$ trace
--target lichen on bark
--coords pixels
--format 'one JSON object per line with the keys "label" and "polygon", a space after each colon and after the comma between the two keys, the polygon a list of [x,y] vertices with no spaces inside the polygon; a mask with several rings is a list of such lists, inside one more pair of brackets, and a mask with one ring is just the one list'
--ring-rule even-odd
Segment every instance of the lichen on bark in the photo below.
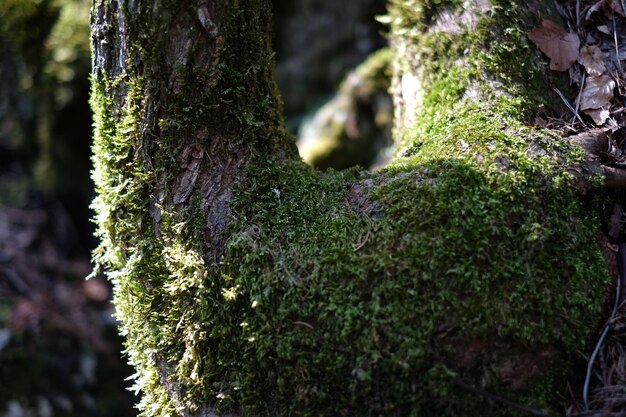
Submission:
{"label": "lichen on bark", "polygon": [[145,415],[327,415],[512,416],[517,412],[458,388],[472,384],[515,401],[551,411],[556,410],[581,346],[594,331],[607,290],[608,276],[595,242],[597,226],[592,208],[578,200],[567,167],[583,163],[582,152],[551,133],[528,126],[525,119],[542,100],[530,94],[548,78],[537,53],[529,48],[523,33],[534,17],[522,2],[450,2],[392,1],[388,9],[394,59],[398,155],[390,166],[374,174],[355,170],[318,172],[299,161],[291,138],[284,133],[272,72],[267,1],[188,1],[183,3],[98,1],[94,8],[94,82],[92,104],[96,115],[95,178],[99,195],[95,202],[102,244],[95,257],[116,284],[116,302]]}

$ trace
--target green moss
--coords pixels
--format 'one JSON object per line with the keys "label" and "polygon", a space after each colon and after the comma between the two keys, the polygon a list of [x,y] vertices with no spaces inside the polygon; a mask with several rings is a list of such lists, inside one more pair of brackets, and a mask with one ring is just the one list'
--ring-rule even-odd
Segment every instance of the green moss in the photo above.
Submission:
{"label": "green moss", "polygon": [[[561,73],[546,70],[547,62],[535,46],[528,41],[528,33],[540,22],[540,17],[548,18],[555,14],[550,5],[544,5],[533,14],[528,11],[525,2],[506,0],[494,1],[493,12],[489,18],[481,19],[475,31],[470,34],[471,43],[477,49],[472,58],[479,70],[493,75],[496,80],[502,84],[502,88],[511,96],[520,99],[519,111],[523,111],[523,117],[528,118],[537,109],[544,106],[551,110],[553,101],[546,93],[556,86],[568,89],[569,77]],[[509,22],[518,22],[514,27]]]}
{"label": "green moss", "polygon": [[[102,244],[95,257],[115,283],[116,302],[131,362],[137,367],[136,386],[143,391],[142,415],[167,416],[180,407],[193,411],[206,404],[247,416],[387,415],[392,416],[516,416],[516,412],[455,388],[454,380],[461,378],[514,401],[557,411],[569,366],[595,329],[608,286],[608,276],[595,242],[597,223],[591,209],[580,203],[570,188],[567,165],[582,156],[549,133],[524,126],[524,108],[535,100],[518,89],[526,73],[500,63],[507,55],[479,55],[479,40],[466,31],[449,37],[438,34],[419,36],[425,21],[415,8],[395,6],[390,13],[407,49],[397,68],[412,70],[412,57],[433,62],[422,75],[424,96],[416,124],[403,130],[403,156],[375,175],[354,170],[320,173],[294,160],[272,154],[290,139],[277,127],[276,96],[244,88],[261,67],[247,64],[266,60],[262,46],[240,29],[254,16],[230,16],[227,45],[238,46],[222,53],[225,64],[203,74],[178,68],[184,92],[173,96],[166,113],[177,116],[161,120],[154,158],[143,158],[144,137],[139,132],[151,83],[141,78],[95,79],[92,103],[96,117],[95,176],[99,196],[95,201]],[[154,196],[169,190],[179,166],[176,158],[186,138],[208,122],[207,113],[227,123],[229,138],[238,149],[254,149],[236,187],[229,227],[230,236],[219,266],[210,256],[199,190],[192,194],[189,204],[169,207]],[[518,375],[519,387],[506,380],[508,364],[528,352],[537,353]],[[475,77],[486,70],[507,85],[494,94]],[[520,32],[496,32],[506,37],[505,48],[516,53],[522,51]],[[128,89],[120,120],[111,108],[118,86]],[[157,232],[151,214],[150,199],[162,215]],[[484,99],[479,105],[465,96],[472,88]],[[465,41],[470,42],[469,59],[459,61]],[[442,3],[405,2],[431,10]],[[262,55],[241,58],[241,50]],[[246,101],[248,93],[262,99]],[[444,44],[448,55],[435,47]]]}
{"label": "green moss", "polygon": [[[263,90],[259,82],[268,75],[266,62],[272,59],[263,36],[249,36],[266,24],[262,17],[249,11],[247,15],[228,12],[222,24],[225,30],[224,48],[218,51],[219,63],[209,70],[195,62],[208,45],[198,42],[189,50],[187,65],[174,65],[172,75],[163,64],[167,39],[161,36],[168,23],[153,16],[149,4],[144,10],[124,10],[127,28],[134,42],[128,48],[128,71],[116,78],[103,67],[92,81],[92,106],[95,121],[94,160],[94,178],[98,196],[93,202],[101,245],[93,254],[98,267],[106,269],[115,287],[114,297],[131,364],[137,369],[135,388],[144,392],[140,406],[145,415],[162,416],[174,414],[177,407],[195,408],[212,378],[206,372],[213,366],[203,354],[204,343],[214,342],[223,331],[211,332],[204,325],[227,323],[230,319],[211,307],[215,299],[222,300],[222,288],[227,279],[207,269],[204,213],[201,207],[203,197],[198,189],[190,196],[190,203],[173,207],[161,202],[172,198],[154,191],[160,187],[170,191],[181,168],[177,156],[201,130],[219,129],[224,141],[222,152],[256,143],[268,153],[292,140],[280,127],[276,92]],[[148,113],[155,110],[146,98],[159,96],[165,102],[163,91],[158,90],[158,82],[168,84],[167,106],[158,110],[164,115],[156,125],[147,124]],[[167,368],[173,385],[182,387],[183,396],[171,398],[160,378]],[[162,5],[178,12],[187,7],[194,23],[200,29],[193,3]],[[160,211],[160,223],[157,231],[150,210]],[[140,63],[154,73],[135,72]]]}
{"label": "green moss", "polygon": [[[239,214],[223,268],[237,289],[237,303],[224,303],[222,309],[241,319],[240,332],[232,331],[224,343],[232,349],[232,356],[206,346],[206,355],[225,365],[214,370],[222,392],[208,386],[206,397],[221,396],[225,408],[238,403],[247,415],[467,415],[512,416],[515,411],[460,392],[451,381],[460,376],[514,401],[559,412],[560,396],[583,340],[588,340],[595,328],[608,287],[608,275],[594,242],[597,224],[593,211],[581,204],[571,190],[567,165],[581,160],[580,149],[569,147],[551,133],[526,127],[522,123],[529,109],[542,104],[536,89],[522,90],[522,81],[546,88],[539,68],[515,60],[505,65],[511,54],[527,56],[530,52],[521,31],[494,28],[494,23],[517,8],[501,10],[480,22],[478,34],[420,36],[420,60],[427,65],[422,109],[415,125],[404,131],[405,155],[371,179],[371,188],[361,183],[364,208],[350,203],[350,185],[360,181],[356,172],[318,174],[293,163],[279,168],[266,167],[253,172],[254,185],[244,186],[233,212]],[[552,352],[521,387],[513,388],[500,380],[507,362],[521,351]],[[476,340],[484,347],[465,369],[459,365],[458,357]],[[467,47],[484,51],[487,29],[504,41],[501,49],[473,54]],[[488,72],[503,90],[492,93],[474,77]],[[480,105],[462,97],[472,87],[486,100]],[[468,66],[458,66],[458,59],[469,53]],[[410,31],[418,25],[403,22]]]}
{"label": "green moss", "polygon": [[[459,101],[500,103],[506,105],[502,112],[518,114],[523,119],[532,120],[538,109],[549,108],[551,102],[546,94],[554,85],[563,87],[563,74],[555,75],[547,72],[545,60],[535,48],[529,44],[527,34],[537,23],[537,16],[529,13],[525,3],[511,0],[493,1],[489,14],[479,15],[472,27],[462,26],[445,28],[438,30],[428,30],[424,23],[425,15],[419,8],[406,8],[403,1],[390,7],[388,20],[392,29],[392,43],[396,52],[394,64],[399,74],[411,73],[418,69],[415,75],[419,89],[418,104],[415,116],[416,126],[407,126],[408,130],[423,129],[426,134],[432,125],[436,125],[445,114],[455,112],[455,106],[464,106]],[[400,152],[406,146],[411,146],[411,138],[404,139],[404,129],[397,132]],[[544,10],[536,10],[545,16],[550,16],[551,10],[548,5]],[[455,12],[454,5],[444,5],[443,10]],[[508,100],[499,100],[500,95]]]}
{"label": "green moss", "polygon": [[[205,355],[229,365],[217,371],[217,380],[232,382],[220,385],[228,403],[243,404],[246,415],[294,415],[313,415],[345,412],[351,415],[467,415],[514,416],[513,410],[485,403],[454,388],[451,381],[460,375],[515,401],[558,411],[561,391],[566,383],[568,364],[575,363],[581,340],[587,340],[595,327],[609,283],[600,254],[593,246],[597,225],[593,212],[581,205],[571,190],[563,156],[571,151],[552,136],[523,127],[519,122],[470,106],[423,143],[413,157],[400,159],[372,179],[372,186],[364,191],[370,208],[358,213],[345,190],[359,178],[355,172],[319,174],[295,165],[255,172],[255,187],[245,191],[234,210],[243,214],[236,221],[239,231],[232,238],[224,267],[237,289],[237,303],[225,303],[220,307],[246,324],[224,341],[232,355],[206,347]],[[518,349],[556,351],[522,389],[509,389],[495,377]],[[460,369],[456,359],[475,340],[490,345],[472,362],[470,369]],[[529,157],[530,142],[540,134],[545,157]]]}
{"label": "green moss", "polygon": [[[94,252],[94,260],[98,268],[109,270],[109,277],[114,285],[114,296],[117,309],[117,317],[123,324],[121,331],[129,343],[154,347],[158,345],[159,326],[152,317],[158,317],[159,311],[154,304],[159,298],[159,291],[153,287],[159,285],[168,275],[161,256],[162,244],[151,236],[153,232],[146,216],[150,200],[149,189],[153,178],[148,167],[134,157],[136,150],[140,148],[140,138],[136,127],[141,119],[141,105],[145,87],[138,79],[132,83],[126,75],[113,80],[103,75],[100,80],[92,82],[91,106],[94,113],[94,170],[92,175],[96,188],[97,196],[92,205],[96,212],[97,234],[100,239],[100,245]],[[156,407],[166,412],[173,409],[167,405],[167,395],[160,383],[154,365],[154,350],[128,348],[129,362],[138,369],[136,380],[137,389],[142,388],[146,394],[141,401],[148,412]],[[128,88],[126,99],[121,112],[113,112],[114,95],[109,92],[125,84]],[[117,114],[123,115],[119,121]]]}
{"label": "green moss", "polygon": [[389,7],[393,21],[397,24],[395,31],[396,34],[406,35],[407,33],[412,33],[417,30],[420,31],[425,29],[433,23],[442,12],[447,11],[458,11],[463,5],[463,1],[459,0],[389,0]]}
{"label": "green moss", "polygon": [[391,76],[390,64],[392,57],[391,51],[387,46],[373,53],[361,64],[356,69],[357,74],[362,78],[366,80],[368,90],[382,90],[386,91],[389,87],[389,82],[388,80]]}

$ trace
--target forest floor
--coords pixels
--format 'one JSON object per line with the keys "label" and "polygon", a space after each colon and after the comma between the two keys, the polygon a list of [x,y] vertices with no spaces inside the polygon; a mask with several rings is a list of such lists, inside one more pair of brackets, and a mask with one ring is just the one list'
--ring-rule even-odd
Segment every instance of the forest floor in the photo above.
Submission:
{"label": "forest floor", "polygon": [[[550,69],[557,71],[568,71],[572,87],[578,94],[570,99],[561,91],[553,89],[564,103],[564,112],[560,117],[543,119],[537,118],[536,123],[541,126],[557,130],[565,137],[599,129],[606,138],[609,146],[599,157],[601,164],[617,168],[626,168],[626,79],[623,74],[626,63],[626,18],[624,1],[620,0],[565,0],[555,2],[560,15],[567,27],[545,19],[528,36],[542,52],[550,58]],[[565,415],[581,417],[626,416],[626,193],[620,191],[608,196],[607,202],[602,210],[604,235],[600,243],[615,283],[613,305],[607,308],[607,318],[592,344],[593,352],[581,352],[587,366],[579,370],[578,377],[570,383]]]}

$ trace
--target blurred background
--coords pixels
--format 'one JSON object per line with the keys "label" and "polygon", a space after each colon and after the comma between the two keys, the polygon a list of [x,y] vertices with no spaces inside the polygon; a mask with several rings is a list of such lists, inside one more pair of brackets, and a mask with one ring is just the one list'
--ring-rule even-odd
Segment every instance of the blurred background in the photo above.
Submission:
{"label": "blurred background", "polygon": [[[0,417],[51,416],[134,416],[136,397],[127,389],[132,371],[125,363],[110,301],[110,285],[103,276],[84,280],[91,271],[90,253],[95,244],[89,206],[93,193],[90,172],[91,118],[88,104],[90,63],[89,40],[89,11],[92,0],[0,0]],[[277,54],[277,79],[283,94],[285,119],[290,130],[297,136],[303,159],[321,169],[340,169],[358,165],[368,168],[383,164],[389,149],[392,106],[387,90],[389,85],[388,55],[383,30],[374,17],[385,13],[385,0],[274,0],[274,43]]]}

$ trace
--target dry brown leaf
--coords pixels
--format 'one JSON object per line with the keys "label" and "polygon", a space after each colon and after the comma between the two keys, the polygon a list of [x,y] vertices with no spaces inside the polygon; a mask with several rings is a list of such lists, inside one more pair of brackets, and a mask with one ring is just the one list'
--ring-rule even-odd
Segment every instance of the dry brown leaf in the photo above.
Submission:
{"label": "dry brown leaf", "polygon": [[609,118],[610,114],[609,110],[601,109],[587,109],[589,110],[584,110],[583,112],[592,118],[594,122],[597,126],[602,126],[606,121]]}
{"label": "dry brown leaf", "polygon": [[617,13],[626,18],[626,16],[622,7],[621,0],[600,0],[590,7],[586,15],[586,20],[589,21],[594,13],[603,13],[605,16],[610,18],[613,12]]}
{"label": "dry brown leaf", "polygon": [[590,75],[586,81],[581,96],[580,109],[586,114],[592,118],[595,124],[599,126],[603,125],[610,116],[610,102],[613,96],[613,91],[615,87],[615,82],[610,75]]}
{"label": "dry brown leaf", "polygon": [[577,59],[580,64],[584,66],[588,74],[598,76],[603,74],[606,69],[603,62],[603,54],[600,48],[594,44],[590,46],[585,46],[580,49],[579,55]]}
{"label": "dry brown leaf", "polygon": [[582,110],[608,108],[613,95],[613,91],[615,87],[615,82],[610,75],[599,75],[601,76],[590,75],[587,79],[581,95],[580,109]]}
{"label": "dry brown leaf", "polygon": [[612,0],[611,3],[611,7],[613,10],[614,11],[624,17],[626,17],[626,15],[624,12],[624,10],[621,3],[621,0]]}
{"label": "dry brown leaf", "polygon": [[547,19],[543,19],[540,26],[533,29],[528,36],[544,54],[550,58],[550,69],[557,71],[565,71],[571,67],[578,57],[580,41],[576,34],[567,32],[563,27],[554,22]]}
{"label": "dry brown leaf", "polygon": [[595,13],[599,13],[601,12],[606,15],[607,11],[607,7],[608,5],[607,0],[601,0],[599,1],[598,1],[588,9],[585,19],[587,21],[591,20],[593,14]]}

